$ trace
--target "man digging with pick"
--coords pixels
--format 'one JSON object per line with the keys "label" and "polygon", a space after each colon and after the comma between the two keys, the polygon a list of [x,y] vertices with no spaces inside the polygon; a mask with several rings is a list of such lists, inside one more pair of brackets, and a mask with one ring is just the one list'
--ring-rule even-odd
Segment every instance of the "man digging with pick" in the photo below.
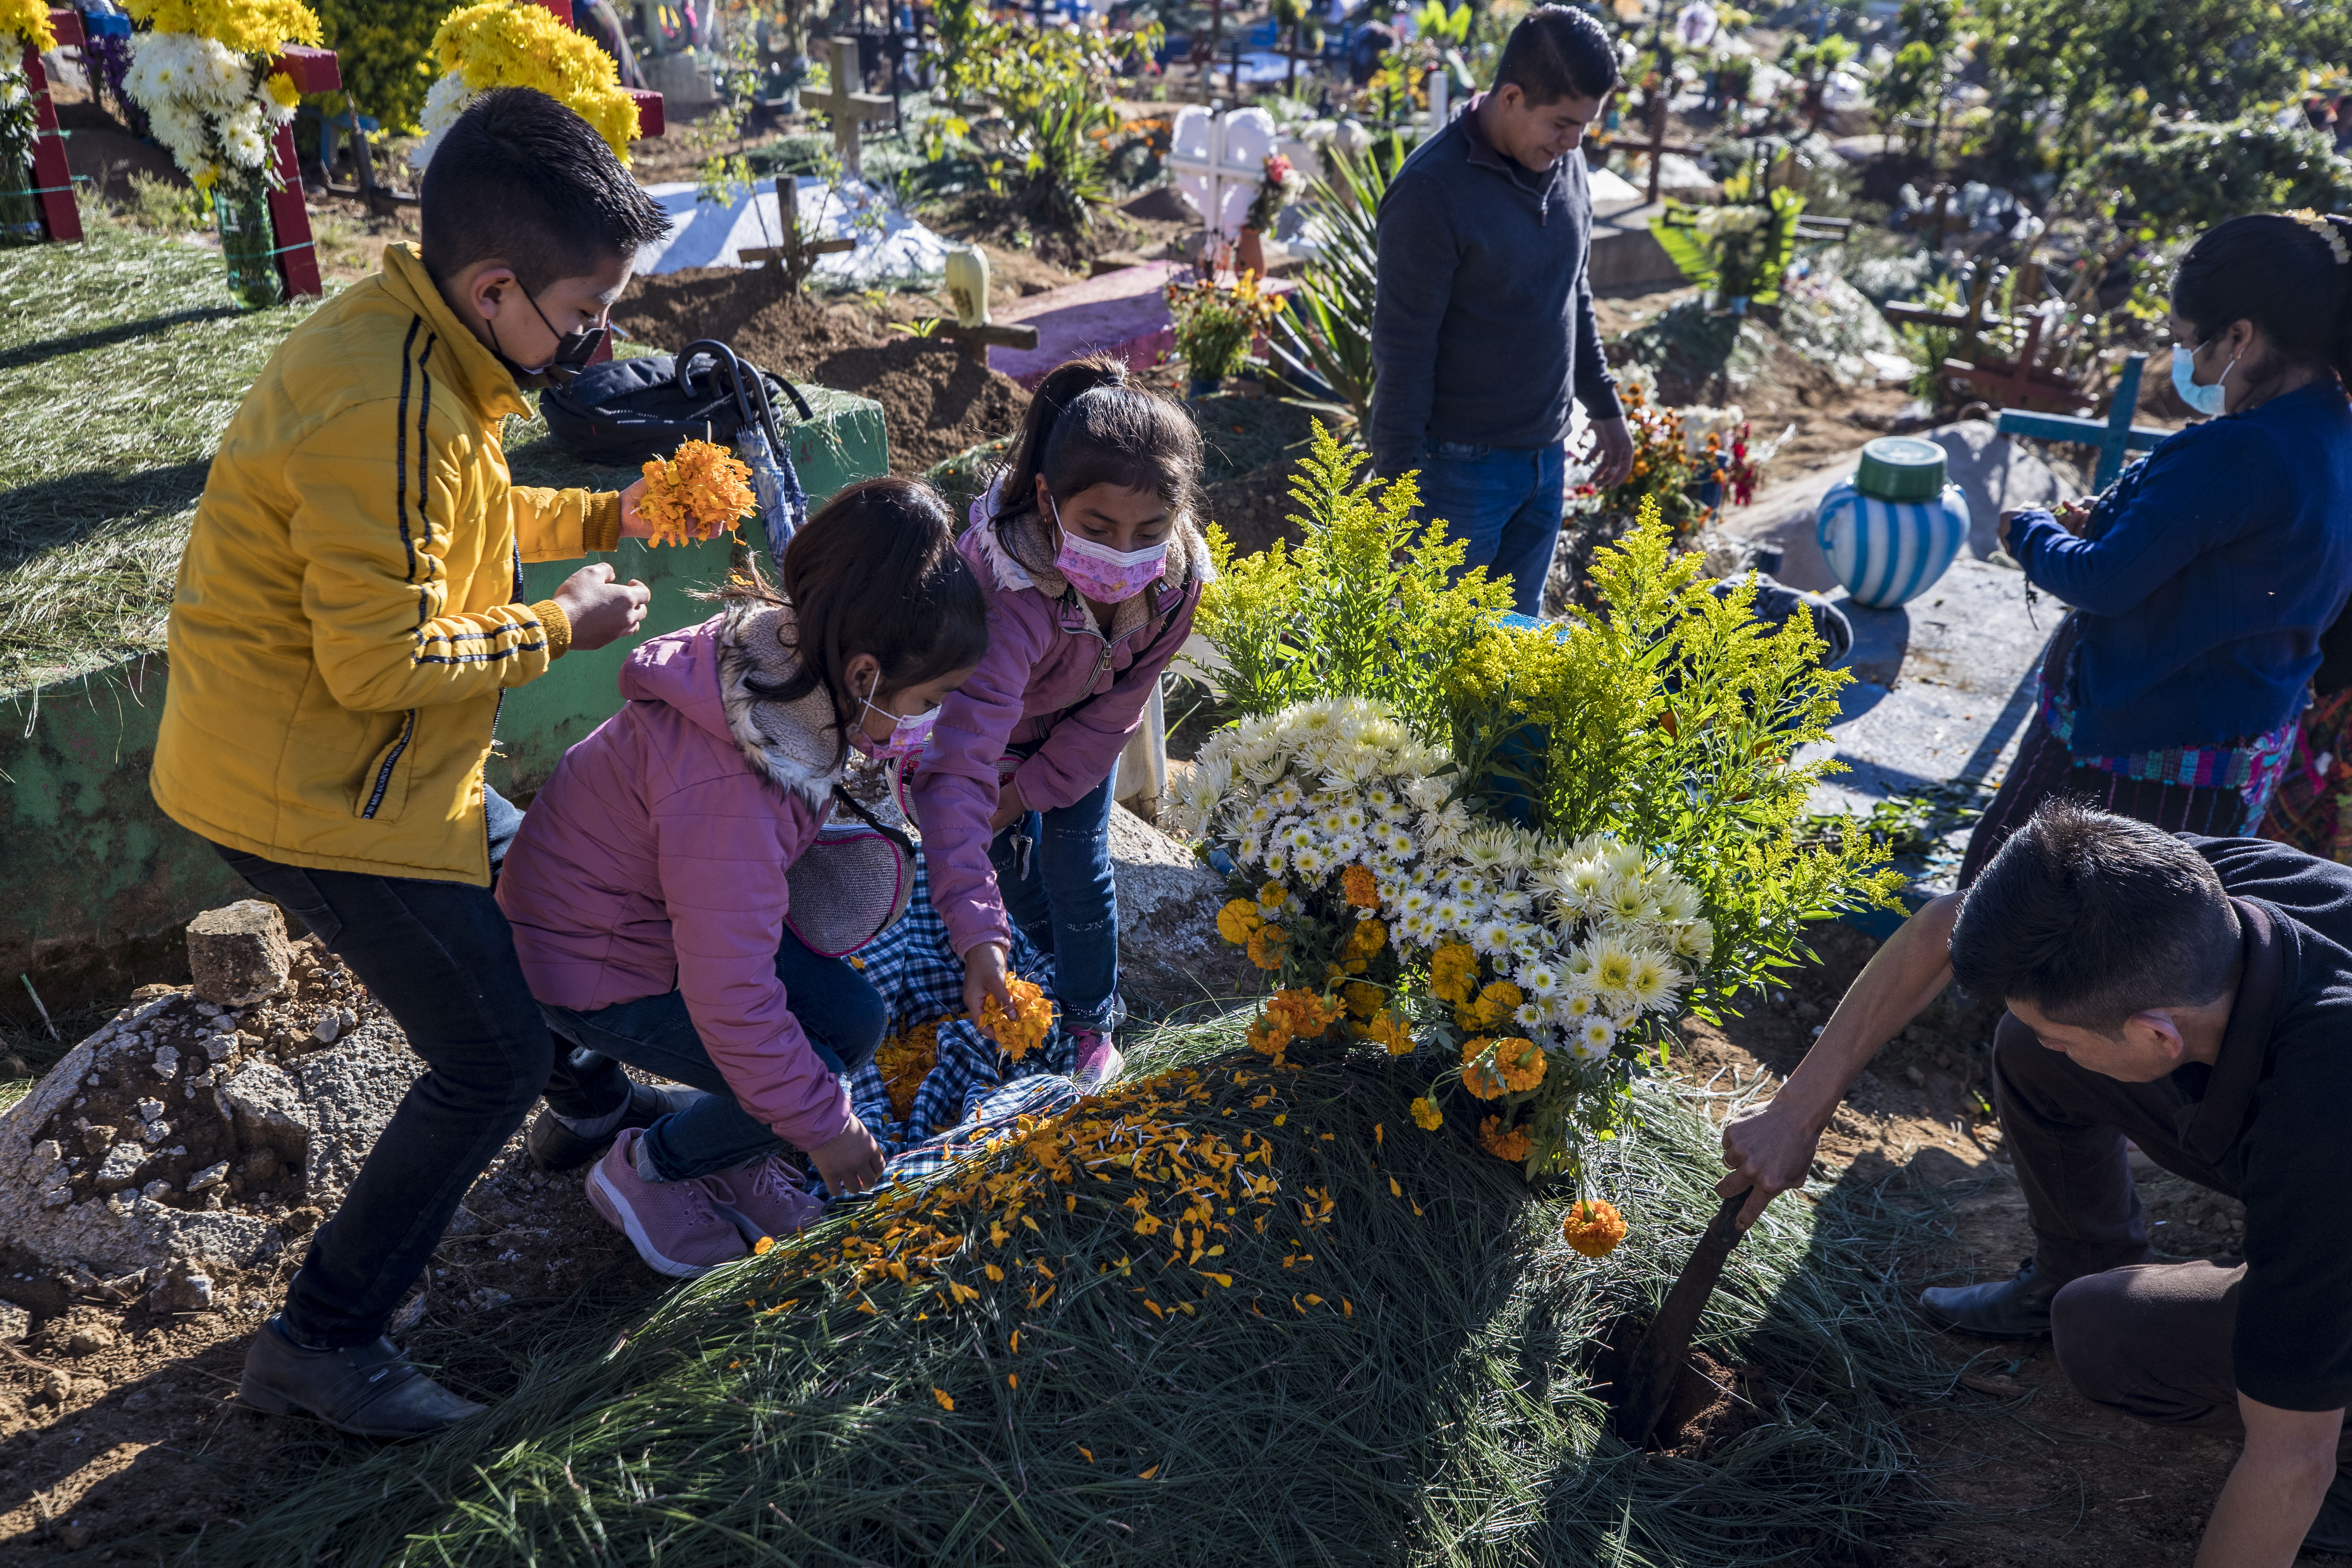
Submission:
{"label": "man digging with pick", "polygon": [[[2027,1200],[2036,1250],[2011,1279],[1923,1292],[1922,1310],[1945,1326],[1997,1339],[2052,1335],[2060,1365],[2090,1402],[2157,1424],[2242,1432],[2244,1445],[2207,1525],[2200,1568],[2285,1568],[2302,1551],[2352,1551],[2352,1476],[2344,1471],[2344,1408],[2352,1395],[2352,1258],[2337,1195],[2352,1146],[2352,869],[2266,840],[2177,835],[2061,800],[2047,804],[2005,844],[1969,889],[1929,902],[1874,955],[1809,1053],[1769,1105],[1726,1126],[1724,1194],[1754,1187],[1740,1221],[1750,1225],[1771,1196],[1804,1183],[1822,1131],[1863,1065],[1952,982],[2008,1004],[1992,1045],[1992,1073],[2002,1138]],[[2169,1172],[2245,1202],[2245,1259],[2157,1263],[2126,1160],[2126,1138]]]}

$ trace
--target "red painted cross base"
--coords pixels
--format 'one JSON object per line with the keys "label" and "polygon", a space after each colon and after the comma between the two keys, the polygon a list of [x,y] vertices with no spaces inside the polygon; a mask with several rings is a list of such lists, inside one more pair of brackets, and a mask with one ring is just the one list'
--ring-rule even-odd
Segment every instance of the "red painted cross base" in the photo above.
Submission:
{"label": "red painted cross base", "polygon": [[[268,197],[277,263],[288,299],[322,296],[323,290],[291,129],[289,124],[277,130],[273,142],[273,170],[277,182]],[[336,55],[328,49],[288,45],[270,69],[286,72],[303,93],[336,92],[342,86]]]}
{"label": "red painted cross base", "polygon": [[[28,42],[24,46],[23,63],[34,104],[37,123],[32,184],[45,237],[50,242],[73,242],[83,237],[63,141],[39,52]],[[79,15],[70,7],[52,7],[48,16],[59,47],[79,47],[86,42]],[[14,171],[0,170],[0,179],[22,177]]]}

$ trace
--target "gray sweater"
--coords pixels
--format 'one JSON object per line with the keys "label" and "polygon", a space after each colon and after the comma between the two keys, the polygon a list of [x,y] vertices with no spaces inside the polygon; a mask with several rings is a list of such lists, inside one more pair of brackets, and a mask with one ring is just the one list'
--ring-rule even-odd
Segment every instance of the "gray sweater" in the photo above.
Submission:
{"label": "gray sweater", "polygon": [[1571,392],[1595,419],[1622,413],[1600,343],[1588,275],[1591,207],[1583,154],[1574,151],[1541,175],[1499,153],[1475,130],[1476,98],[1448,127],[1412,153],[1383,197],[1378,215],[1378,284],[1372,327],[1375,384],[1368,442],[1380,473],[1391,475],[1423,466],[1427,443],[1441,439],[1524,450],[1562,442],[1570,430]]}

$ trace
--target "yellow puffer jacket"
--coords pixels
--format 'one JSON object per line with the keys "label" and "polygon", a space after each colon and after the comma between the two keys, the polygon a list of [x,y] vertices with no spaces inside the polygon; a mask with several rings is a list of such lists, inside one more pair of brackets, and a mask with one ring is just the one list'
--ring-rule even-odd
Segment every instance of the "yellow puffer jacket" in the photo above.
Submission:
{"label": "yellow puffer jacket", "polygon": [[510,374],[457,319],[408,246],[387,247],[382,272],[341,292],[288,336],[245,398],[220,442],[181,564],[169,628],[170,677],[150,787],[171,818],[214,842],[294,866],[488,884],[481,773],[504,690],[536,679],[569,647],[570,626],[553,603],[520,604],[521,563],[614,549],[621,523],[618,495],[512,487],[499,440],[503,416],[529,413]]}

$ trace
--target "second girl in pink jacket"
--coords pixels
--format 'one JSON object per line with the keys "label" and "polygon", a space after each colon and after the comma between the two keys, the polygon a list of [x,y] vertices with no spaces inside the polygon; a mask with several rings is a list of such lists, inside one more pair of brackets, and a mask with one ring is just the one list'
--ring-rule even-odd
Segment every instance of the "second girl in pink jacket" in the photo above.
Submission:
{"label": "second girl in pink jacket", "polygon": [[1060,365],[1038,385],[1011,461],[959,546],[990,596],[990,647],[976,671],[946,703],[910,792],[924,843],[933,900],[967,969],[966,1005],[975,1010],[986,991],[1003,992],[1011,921],[1055,957],[1055,989],[1076,1047],[1077,1079],[1088,1087],[1118,1071],[1118,921],[1108,837],[1118,761],[1163,671],[1187,637],[1210,562],[1194,518],[1202,444],[1190,415],[1172,402],[1129,384],[1118,362],[1097,357]]}

